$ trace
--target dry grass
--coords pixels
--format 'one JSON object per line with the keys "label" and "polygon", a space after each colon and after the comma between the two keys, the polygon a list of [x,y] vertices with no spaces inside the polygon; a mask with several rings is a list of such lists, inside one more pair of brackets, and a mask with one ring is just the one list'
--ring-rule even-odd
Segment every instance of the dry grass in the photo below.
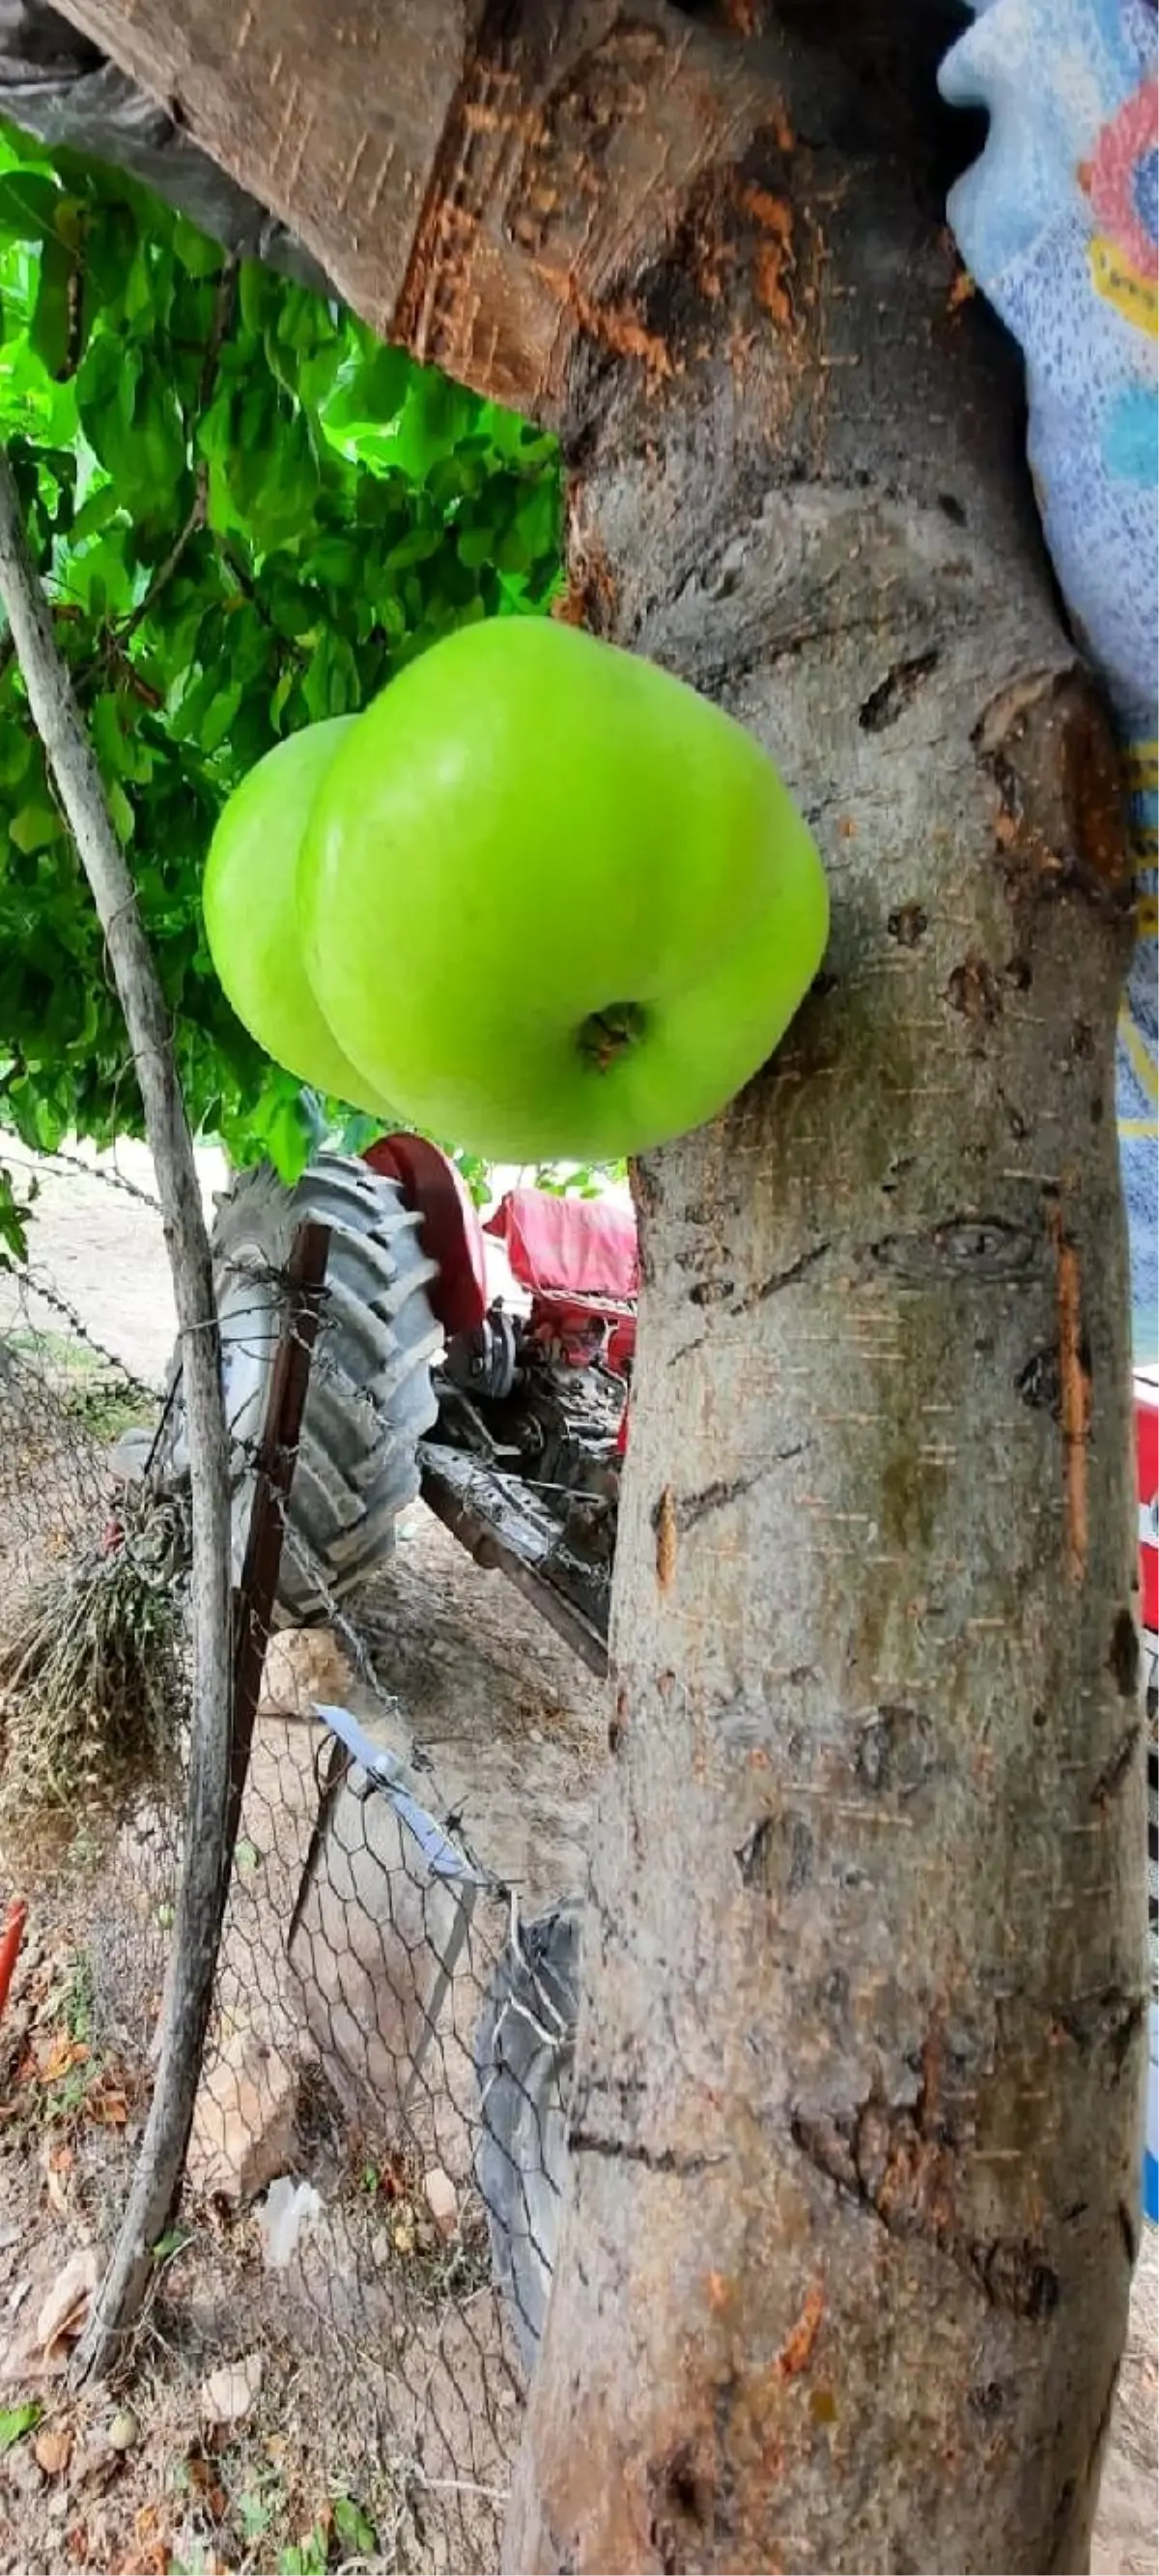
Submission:
{"label": "dry grass", "polygon": [[172,1783],[187,1697],[180,1569],[187,1553],[183,1510],[177,1503],[127,1495],[100,1538],[18,1600],[0,1627],[0,1813],[26,1833],[35,1819],[116,1802],[147,1784]]}

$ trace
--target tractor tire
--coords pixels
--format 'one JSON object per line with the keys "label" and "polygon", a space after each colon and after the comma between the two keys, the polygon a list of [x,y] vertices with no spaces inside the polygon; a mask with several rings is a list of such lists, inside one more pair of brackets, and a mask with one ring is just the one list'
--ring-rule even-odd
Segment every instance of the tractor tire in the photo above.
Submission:
{"label": "tractor tire", "polygon": [[[359,1161],[322,1152],[290,1190],[267,1164],[246,1172],[218,1199],[211,1249],[223,1347],[223,1376],[236,1471],[233,1510],[234,1580],[240,1577],[254,1484],[252,1461],[263,1424],[284,1299],[282,1282],[296,1232],[309,1219],[332,1229],[322,1319],[311,1370],[279,1575],[277,1615],[283,1624],[307,1625],[330,1616],[334,1603],[366,1579],[393,1549],[395,1520],[419,1492],[418,1443],[437,1418],[431,1370],[443,1342],[426,1293],[437,1267],[421,1250],[418,1216],[404,1206],[397,1183],[377,1176]],[[188,1472],[184,1414],[178,1387],[158,1464],[163,1476]]]}
{"label": "tractor tire", "polygon": [[476,2035],[475,2064],[481,2099],[481,2134],[476,2156],[476,2181],[487,2212],[494,2272],[508,2309],[522,2367],[531,2376],[545,2319],[563,2206],[577,2013],[582,1904],[573,1899],[520,1926],[518,1938],[506,1947],[491,1981]]}

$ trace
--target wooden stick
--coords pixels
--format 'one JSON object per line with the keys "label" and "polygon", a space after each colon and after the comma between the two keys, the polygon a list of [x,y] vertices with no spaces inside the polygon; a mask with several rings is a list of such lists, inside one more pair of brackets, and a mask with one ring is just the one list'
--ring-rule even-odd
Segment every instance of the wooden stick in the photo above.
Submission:
{"label": "wooden stick", "polygon": [[3,2014],[23,1937],[27,1916],[27,1903],[21,1899],[13,1899],[9,1905],[3,1928],[0,1932],[0,2018]]}

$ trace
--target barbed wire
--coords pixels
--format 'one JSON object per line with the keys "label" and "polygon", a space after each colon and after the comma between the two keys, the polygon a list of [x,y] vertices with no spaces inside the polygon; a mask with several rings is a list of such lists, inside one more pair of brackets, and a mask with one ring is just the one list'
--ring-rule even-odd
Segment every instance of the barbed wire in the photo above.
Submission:
{"label": "barbed wire", "polygon": [[70,1338],[102,1360],[120,1382],[149,1400],[155,1400],[156,1390],[92,1332],[75,1306],[38,1266],[28,1263],[18,1275],[18,1293],[32,1333],[36,1334],[37,1327],[31,1322],[29,1299],[38,1298],[68,1326]]}
{"label": "barbed wire", "polygon": [[131,1197],[160,1217],[161,1205],[157,1195],[133,1181],[114,1163],[110,1165],[89,1160],[59,1146],[46,1153],[40,1153],[35,1157],[13,1156],[9,1146],[9,1159],[19,1161],[21,1167],[37,1172],[59,1168],[118,1190]]}

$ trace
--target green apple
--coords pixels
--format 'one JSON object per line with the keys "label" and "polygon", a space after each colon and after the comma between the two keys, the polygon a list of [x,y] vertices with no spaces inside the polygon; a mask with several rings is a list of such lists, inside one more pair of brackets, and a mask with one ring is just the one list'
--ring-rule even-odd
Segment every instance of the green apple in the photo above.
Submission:
{"label": "green apple", "polygon": [[660,668],[556,621],[509,618],[464,627],[409,665],[346,732],[316,792],[301,847],[297,896],[307,972],[323,1014],[369,1085],[413,1123],[495,1160],[608,1159],[646,1149],[713,1116],[770,1055],[816,974],[828,934],[827,890],[817,850],[774,766],[746,730]]}
{"label": "green apple", "polygon": [[358,719],[347,717],[313,723],[277,745],[259,762],[225,804],[214,834],[203,880],[203,909],[207,939],[217,975],[239,1019],[272,1059],[307,1085],[378,1116],[383,1113],[383,1102],[347,1059],[321,1013],[303,968],[294,890],[300,845],[311,800],[337,748]]}

